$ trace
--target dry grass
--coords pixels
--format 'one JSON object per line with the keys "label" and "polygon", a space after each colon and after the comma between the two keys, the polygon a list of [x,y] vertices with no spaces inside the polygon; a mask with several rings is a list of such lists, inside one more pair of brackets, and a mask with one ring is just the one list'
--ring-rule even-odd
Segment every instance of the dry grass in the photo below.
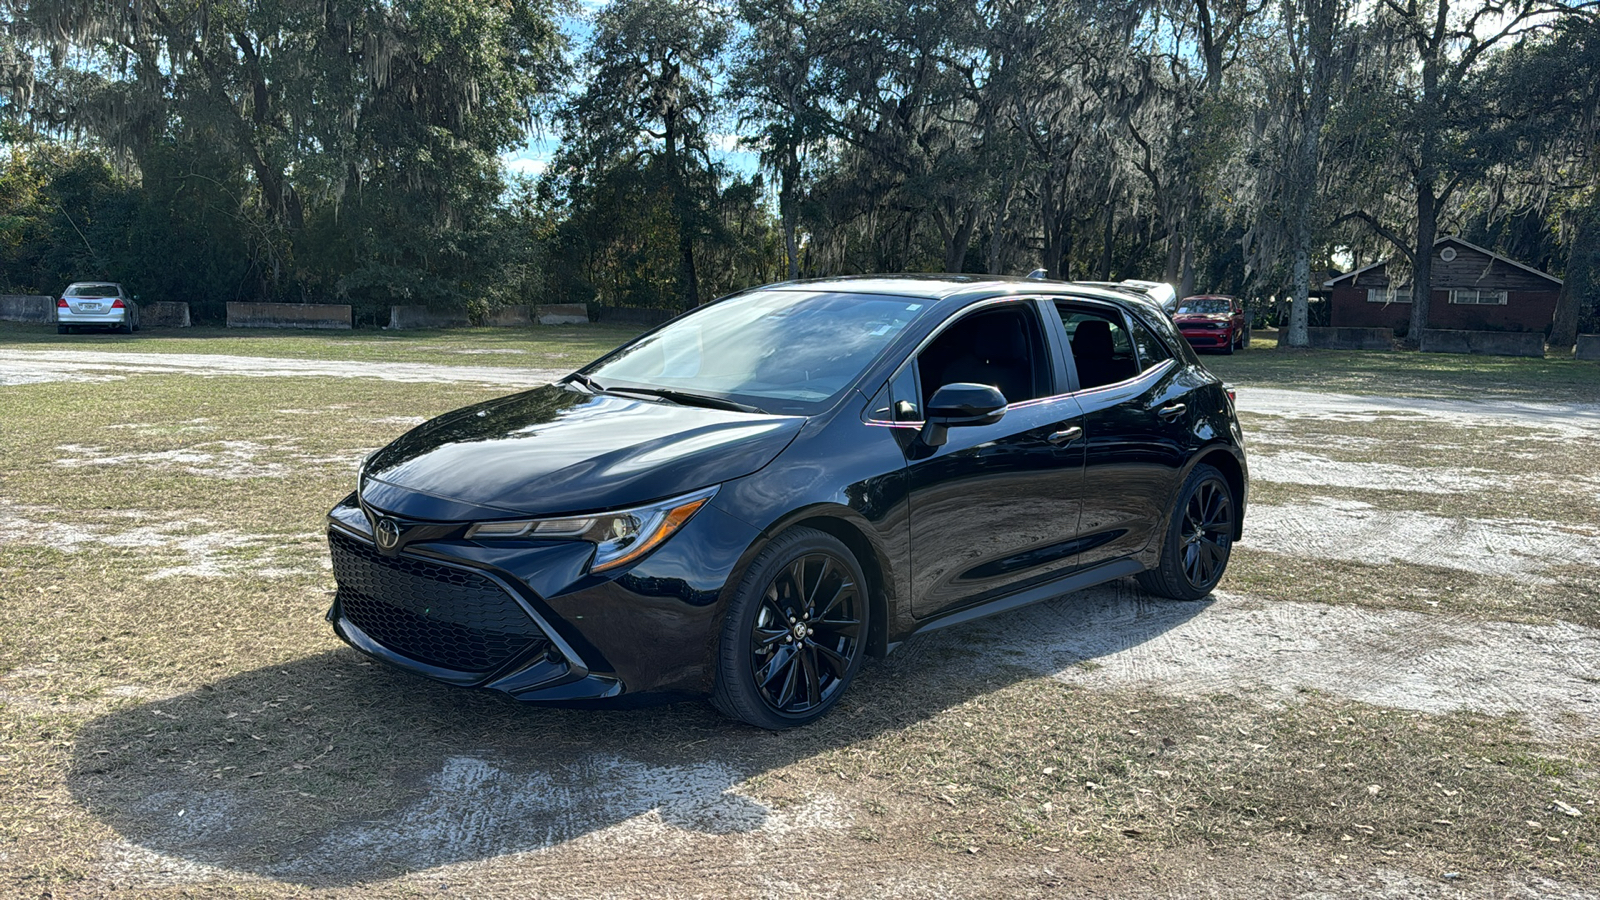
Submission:
{"label": "dry grass", "polygon": [[1203,361],[1210,370],[1237,384],[1340,393],[1470,399],[1489,397],[1558,402],[1594,402],[1600,395],[1600,363],[1570,359],[1540,359],[1431,353],[1311,350],[1277,351],[1270,340],[1257,338],[1249,351],[1228,356],[1204,353]]}
{"label": "dry grass", "polygon": [[[337,642],[322,619],[331,585],[319,532],[324,511],[347,491],[355,459],[405,429],[391,417],[434,414],[492,394],[481,388],[324,379],[142,376],[101,385],[46,384],[0,389],[6,420],[0,470],[0,809],[0,894],[8,896],[402,896],[460,890],[476,895],[648,894],[645,879],[679,878],[670,894],[746,890],[750,864],[784,866],[793,846],[813,848],[842,886],[817,893],[868,894],[879,876],[980,896],[1052,895],[1090,882],[1123,896],[1191,865],[1268,871],[1391,867],[1485,884],[1539,874],[1568,885],[1599,887],[1593,745],[1550,746],[1513,719],[1401,712],[1310,693],[1291,698],[1244,693],[1191,700],[1133,690],[1067,687],[1042,668],[992,668],[969,627],[923,639],[913,652],[870,664],[836,713],[802,732],[774,736],[727,723],[702,703],[631,711],[539,710],[422,681],[369,663]],[[1241,552],[1226,586],[1260,597],[1432,610],[1427,591],[1454,594],[1448,612],[1468,618],[1564,618],[1597,625],[1589,569],[1566,573],[1592,591],[1540,589],[1521,609],[1488,602],[1516,586],[1415,567],[1372,567]],[[684,819],[656,869],[642,847],[613,839],[653,814],[649,795],[595,795],[610,759],[672,784],[698,783],[692,802],[759,805],[759,819],[836,803],[847,827],[757,841]],[[458,814],[482,835],[406,834],[404,848],[340,854],[353,834],[398,827],[438,796],[440,775],[462,758],[491,763],[507,796],[486,789]],[[218,441],[249,442],[248,463],[281,474],[224,479],[215,465],[159,458],[172,451],[219,455]],[[69,444],[139,459],[123,464],[61,468]],[[219,573],[158,575],[205,558]],[[522,796],[572,798],[554,807],[511,803]]]}
{"label": "dry grass", "polygon": [[586,363],[641,332],[637,327],[590,324],[586,326],[542,326],[530,328],[461,328],[392,332],[366,329],[338,332],[203,327],[144,331],[136,335],[92,334],[58,336],[53,327],[0,321],[0,346],[34,349],[87,349],[117,352],[218,354],[299,359],[373,361],[545,368],[574,368]]}

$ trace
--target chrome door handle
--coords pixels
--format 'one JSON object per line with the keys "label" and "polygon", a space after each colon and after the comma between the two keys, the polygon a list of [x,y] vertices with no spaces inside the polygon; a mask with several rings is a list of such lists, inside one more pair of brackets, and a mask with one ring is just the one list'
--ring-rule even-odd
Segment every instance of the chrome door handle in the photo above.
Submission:
{"label": "chrome door handle", "polygon": [[1066,429],[1052,433],[1047,439],[1048,442],[1055,445],[1060,445],[1072,442],[1082,437],[1083,433],[1083,429],[1077,426],[1073,426]]}
{"label": "chrome door handle", "polygon": [[1186,404],[1178,403],[1163,408],[1158,411],[1158,415],[1165,419],[1171,419],[1181,414],[1186,411]]}

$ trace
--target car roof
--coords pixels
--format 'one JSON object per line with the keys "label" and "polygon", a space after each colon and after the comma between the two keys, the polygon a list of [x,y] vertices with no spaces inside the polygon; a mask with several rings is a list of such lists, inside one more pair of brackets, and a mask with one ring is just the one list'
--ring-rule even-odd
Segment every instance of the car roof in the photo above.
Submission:
{"label": "car roof", "polygon": [[1160,310],[1149,296],[1136,288],[1104,282],[1075,282],[1010,276],[938,274],[846,276],[798,280],[761,286],[752,290],[797,290],[871,294],[911,297],[936,301],[950,300],[956,302],[1013,294],[1071,295],[1134,303]]}

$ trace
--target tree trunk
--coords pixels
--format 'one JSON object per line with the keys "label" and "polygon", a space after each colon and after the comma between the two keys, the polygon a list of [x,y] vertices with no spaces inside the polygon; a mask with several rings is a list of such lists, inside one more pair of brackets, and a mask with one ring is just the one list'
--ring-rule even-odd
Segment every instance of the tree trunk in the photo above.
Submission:
{"label": "tree trunk", "polygon": [[1437,206],[1431,173],[1424,173],[1417,180],[1417,229],[1413,260],[1411,321],[1404,343],[1410,349],[1419,348],[1423,330],[1427,329],[1431,302],[1431,267],[1437,230]]}
{"label": "tree trunk", "polygon": [[687,189],[679,164],[679,156],[677,152],[676,115],[672,110],[664,114],[664,155],[671,184],[673,213],[678,230],[680,263],[679,284],[679,301],[683,309],[691,309],[699,305],[699,300],[693,234]]}
{"label": "tree trunk", "polygon": [[787,260],[787,280],[798,280],[800,271],[794,195],[797,187],[799,164],[792,146],[787,150],[787,157],[780,173],[780,213]]}
{"label": "tree trunk", "polygon": [[1064,234],[1068,226],[1066,222],[1067,218],[1061,210],[1053,184],[1047,181],[1042,192],[1041,213],[1045,237],[1041,262],[1043,268],[1054,277],[1064,278],[1064,265],[1065,245]]}
{"label": "tree trunk", "polygon": [[1115,235],[1115,218],[1113,205],[1108,203],[1104,208],[1104,214],[1105,218],[1101,252],[1097,274],[1097,280],[1109,282],[1112,265]]}
{"label": "tree trunk", "polygon": [[1570,246],[1568,262],[1562,287],[1558,297],[1552,328],[1548,343],[1552,349],[1567,350],[1575,345],[1584,296],[1589,285],[1594,283],[1595,270],[1593,265],[1596,253],[1587,242],[1589,233],[1589,210],[1580,210],[1577,217]]}
{"label": "tree trunk", "polygon": [[989,274],[994,275],[1004,274],[1002,270],[1005,262],[1005,252],[1004,228],[1016,180],[1014,174],[1008,173],[1005,177],[1000,199],[994,215],[987,251],[987,269]]}

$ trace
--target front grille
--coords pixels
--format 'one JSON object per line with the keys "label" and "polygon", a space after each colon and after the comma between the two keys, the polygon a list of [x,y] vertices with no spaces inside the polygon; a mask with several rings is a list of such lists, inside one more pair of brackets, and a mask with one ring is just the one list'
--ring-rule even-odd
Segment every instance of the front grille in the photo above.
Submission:
{"label": "front grille", "polygon": [[329,537],[334,574],[338,585],[337,599],[344,616],[374,640],[407,657],[438,667],[473,673],[487,673],[538,643],[547,643],[546,635],[506,591],[484,575],[415,558],[382,556],[371,546],[335,531]]}

